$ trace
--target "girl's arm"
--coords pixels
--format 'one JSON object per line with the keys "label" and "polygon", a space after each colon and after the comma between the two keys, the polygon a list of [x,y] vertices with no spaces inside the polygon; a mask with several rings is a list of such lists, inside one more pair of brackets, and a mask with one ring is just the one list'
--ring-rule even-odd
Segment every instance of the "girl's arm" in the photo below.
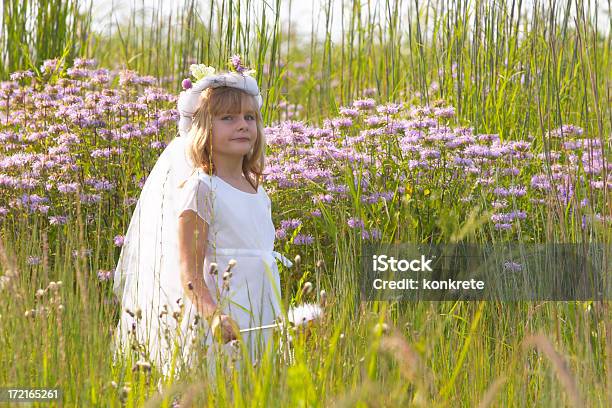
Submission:
{"label": "girl's arm", "polygon": [[207,319],[213,316],[216,309],[216,304],[209,291],[204,280],[203,269],[207,240],[208,230],[208,224],[205,222],[192,211],[184,211],[179,217],[178,233],[179,235],[179,251],[180,273],[181,283],[185,292],[195,306],[199,315]]}

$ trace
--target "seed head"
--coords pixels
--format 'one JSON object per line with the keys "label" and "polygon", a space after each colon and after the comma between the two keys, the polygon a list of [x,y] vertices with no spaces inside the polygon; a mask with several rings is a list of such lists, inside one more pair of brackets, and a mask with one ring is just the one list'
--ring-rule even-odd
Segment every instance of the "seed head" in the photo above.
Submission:
{"label": "seed head", "polygon": [[147,371],[147,372],[151,371],[151,364],[143,360],[140,360],[135,363],[135,365],[132,371],[134,372],[138,370]]}
{"label": "seed head", "polygon": [[130,387],[124,386],[121,390],[120,399],[124,399],[128,397],[127,396],[131,389]]}
{"label": "seed head", "polygon": [[321,290],[320,293],[320,302],[323,307],[326,304],[327,300],[327,294],[325,290]]}
{"label": "seed head", "polygon": [[302,290],[302,294],[303,296],[307,295],[312,292],[313,286],[314,285],[310,282],[306,282],[303,286]]}
{"label": "seed head", "polygon": [[389,331],[389,326],[385,323],[379,323],[374,326],[374,333],[379,335],[382,334],[387,334]]}
{"label": "seed head", "polygon": [[218,273],[218,267],[217,263],[212,262],[210,265],[210,269],[209,272],[211,275],[216,276]]}

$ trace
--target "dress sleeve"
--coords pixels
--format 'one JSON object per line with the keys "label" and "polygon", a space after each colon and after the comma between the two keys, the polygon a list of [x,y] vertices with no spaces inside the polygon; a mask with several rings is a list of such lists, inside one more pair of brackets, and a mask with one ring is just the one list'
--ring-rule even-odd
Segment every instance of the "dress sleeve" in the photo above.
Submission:
{"label": "dress sleeve", "polygon": [[190,177],[179,190],[179,196],[178,213],[179,217],[183,212],[190,210],[194,212],[208,224],[210,225],[212,214],[213,203],[212,196],[213,192],[209,185],[204,181],[197,177]]}

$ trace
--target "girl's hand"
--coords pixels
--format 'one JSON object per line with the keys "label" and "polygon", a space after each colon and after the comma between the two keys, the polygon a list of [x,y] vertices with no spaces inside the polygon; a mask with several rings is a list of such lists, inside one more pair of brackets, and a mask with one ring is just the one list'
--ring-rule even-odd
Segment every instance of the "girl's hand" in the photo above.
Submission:
{"label": "girl's hand", "polygon": [[223,342],[223,343],[227,343],[238,338],[239,328],[237,324],[230,316],[223,314],[219,314],[214,316],[211,322],[211,328],[212,332],[215,337],[220,336]]}

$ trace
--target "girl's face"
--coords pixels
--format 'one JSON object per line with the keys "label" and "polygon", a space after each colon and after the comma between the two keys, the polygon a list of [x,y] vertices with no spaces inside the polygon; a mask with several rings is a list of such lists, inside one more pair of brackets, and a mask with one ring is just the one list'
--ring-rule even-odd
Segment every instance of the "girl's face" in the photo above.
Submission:
{"label": "girl's face", "polygon": [[218,154],[230,156],[242,157],[248,153],[253,147],[257,138],[257,134],[256,113],[247,106],[244,106],[239,113],[220,113],[212,118],[212,147],[213,155]]}

